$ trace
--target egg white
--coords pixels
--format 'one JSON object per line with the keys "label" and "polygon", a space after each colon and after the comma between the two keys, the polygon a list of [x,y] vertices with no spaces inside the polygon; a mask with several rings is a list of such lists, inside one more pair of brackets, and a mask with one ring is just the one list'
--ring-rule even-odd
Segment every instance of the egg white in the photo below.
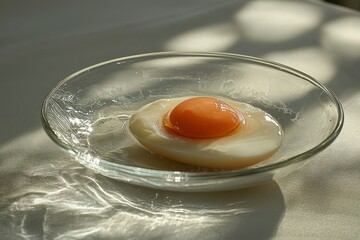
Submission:
{"label": "egg white", "polygon": [[203,167],[222,169],[236,169],[246,167],[260,162],[274,154],[282,143],[283,133],[280,126],[273,117],[260,109],[247,104],[224,99],[220,99],[233,107],[238,112],[241,122],[241,126],[231,134],[223,137],[211,139],[193,139],[175,135],[168,132],[163,125],[163,116],[170,111],[177,105],[190,97],[182,97],[184,98],[161,99],[144,106],[134,113],[131,117],[129,123],[129,129],[132,134],[140,143],[144,147],[151,152],[169,159],[188,164]]}

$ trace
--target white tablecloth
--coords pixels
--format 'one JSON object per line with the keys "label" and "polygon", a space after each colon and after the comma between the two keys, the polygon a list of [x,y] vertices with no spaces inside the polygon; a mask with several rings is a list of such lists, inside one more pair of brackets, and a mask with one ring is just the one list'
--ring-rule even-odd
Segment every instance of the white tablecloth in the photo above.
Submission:
{"label": "white tablecloth", "polygon": [[[0,211],[0,239],[270,239],[359,239],[360,235],[360,57],[360,13],[314,1],[245,0],[153,1],[1,1],[0,6]],[[346,119],[342,133],[330,147],[314,157],[311,162],[296,172],[275,182],[248,189],[216,193],[178,193],[148,189],[130,185],[109,179],[84,168],[64,153],[50,140],[42,129],[40,121],[40,109],[42,101],[55,83],[70,74],[84,67],[106,60],[123,56],[156,51],[219,51],[250,55],[277,61],[304,71],[316,78],[335,92],[343,104]]]}

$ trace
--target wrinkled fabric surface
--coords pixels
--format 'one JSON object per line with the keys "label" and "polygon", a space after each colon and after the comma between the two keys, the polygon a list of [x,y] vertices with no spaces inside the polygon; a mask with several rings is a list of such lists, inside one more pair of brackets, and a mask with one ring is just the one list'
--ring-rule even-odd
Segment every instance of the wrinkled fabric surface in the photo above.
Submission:
{"label": "wrinkled fabric surface", "polygon": [[[360,178],[360,127],[358,123],[360,116],[360,14],[356,12],[314,1],[280,1],[276,0],[234,1],[210,0],[172,2],[161,0],[149,1],[80,1],[36,2],[2,1],[0,7],[0,224],[0,239],[271,239],[356,239],[360,234],[359,182]],[[277,181],[247,189],[213,193],[179,193],[149,189],[123,183],[104,177],[85,168],[72,159],[48,138],[41,126],[39,115],[42,101],[53,86],[60,80],[80,69],[99,62],[123,56],[156,51],[219,51],[250,55],[276,61],[301,70],[313,76],[333,90],[343,104],[345,115],[345,124],[342,132],[331,146],[313,158],[311,162],[297,171]]]}

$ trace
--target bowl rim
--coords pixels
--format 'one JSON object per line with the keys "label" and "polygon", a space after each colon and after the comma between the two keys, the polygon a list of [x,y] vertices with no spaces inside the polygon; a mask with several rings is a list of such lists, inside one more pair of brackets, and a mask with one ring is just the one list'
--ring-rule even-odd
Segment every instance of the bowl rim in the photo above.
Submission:
{"label": "bowl rim", "polygon": [[169,176],[169,174],[184,175],[188,178],[195,179],[218,179],[238,177],[256,174],[282,168],[294,163],[300,162],[305,160],[326,148],[335,140],[341,131],[344,123],[344,112],[341,103],[334,93],[324,85],[311,76],[301,71],[283,64],[273,61],[251,56],[233,53],[217,52],[154,52],[150,53],[139,54],[121,57],[98,63],[82,69],[70,75],[57,83],[48,94],[43,101],[41,108],[41,122],[44,129],[47,134],[55,143],[68,152],[73,155],[77,155],[81,152],[72,148],[72,147],[61,141],[51,127],[46,115],[46,107],[53,94],[64,84],[80,74],[99,67],[116,62],[132,60],[151,57],[217,57],[238,60],[244,60],[253,63],[259,64],[294,75],[308,82],[321,89],[336,106],[338,117],[334,128],[329,134],[321,143],[306,151],[289,158],[282,161],[263,166],[259,166],[255,168],[248,168],[232,170],[194,172],[151,169],[119,164],[108,161],[104,159],[96,158],[97,162],[104,169],[133,175],[137,173],[141,177],[157,178],[165,175]]}

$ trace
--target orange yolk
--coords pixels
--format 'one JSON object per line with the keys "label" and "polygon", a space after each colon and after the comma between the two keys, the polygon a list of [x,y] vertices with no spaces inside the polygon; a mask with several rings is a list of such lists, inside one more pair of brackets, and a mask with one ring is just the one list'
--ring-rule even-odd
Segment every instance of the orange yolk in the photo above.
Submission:
{"label": "orange yolk", "polygon": [[166,130],[171,133],[181,136],[192,138],[208,139],[221,137],[227,135],[233,131],[238,127],[240,122],[238,114],[234,109],[224,102],[215,98],[207,97],[194,97],[186,100],[177,105],[173,110],[164,116],[163,121]]}

